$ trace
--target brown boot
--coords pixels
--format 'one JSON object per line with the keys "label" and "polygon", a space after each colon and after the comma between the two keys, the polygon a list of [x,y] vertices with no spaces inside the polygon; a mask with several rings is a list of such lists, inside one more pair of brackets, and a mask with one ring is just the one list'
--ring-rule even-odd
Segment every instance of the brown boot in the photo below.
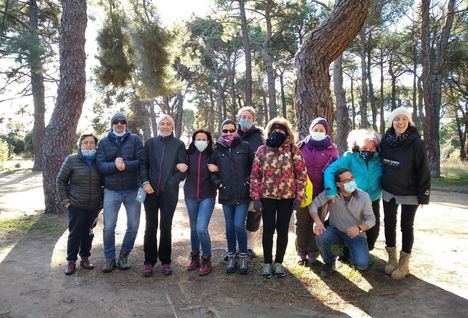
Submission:
{"label": "brown boot", "polygon": [[391,278],[395,280],[401,280],[405,278],[409,273],[409,261],[411,254],[408,254],[402,251],[400,251],[400,257],[398,266],[391,274]]}
{"label": "brown boot", "polygon": [[190,263],[187,267],[187,270],[190,271],[196,270],[200,265],[200,252],[198,251],[196,252],[191,252],[190,254],[190,258],[191,262]]}
{"label": "brown boot", "polygon": [[80,262],[80,266],[86,269],[90,269],[88,270],[94,269],[94,266],[89,259],[89,257],[82,257]]}
{"label": "brown boot", "polygon": [[211,258],[211,256],[203,256],[202,259],[202,265],[199,271],[199,275],[201,276],[205,276],[211,273],[212,269]]}
{"label": "brown boot", "polygon": [[394,271],[398,264],[397,263],[397,252],[396,247],[386,247],[386,248],[388,255],[388,261],[386,265],[385,266],[385,273],[390,275]]}
{"label": "brown boot", "polygon": [[68,275],[72,275],[75,271],[76,269],[76,265],[75,261],[68,261],[67,266],[64,272],[66,276],[67,275],[68,277]]}

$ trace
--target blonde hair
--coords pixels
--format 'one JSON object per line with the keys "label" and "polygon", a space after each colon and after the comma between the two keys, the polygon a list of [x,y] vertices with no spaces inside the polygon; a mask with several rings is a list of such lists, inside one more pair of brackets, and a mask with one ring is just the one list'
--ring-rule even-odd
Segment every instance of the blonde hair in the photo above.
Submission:
{"label": "blonde hair", "polygon": [[348,135],[347,142],[349,151],[358,151],[363,145],[366,139],[374,142],[376,147],[376,148],[380,145],[380,141],[381,139],[379,134],[378,133],[371,129],[355,129],[357,130],[352,130]]}
{"label": "blonde hair", "polygon": [[243,112],[247,111],[251,113],[254,119],[255,119],[256,113],[255,114],[255,109],[251,106],[245,106],[241,108],[240,108],[238,112],[238,117],[240,120],[240,116],[241,118]]}
{"label": "blonde hair", "polygon": [[277,117],[272,119],[271,119],[266,126],[264,132],[264,136],[265,140],[268,139],[271,133],[271,129],[273,125],[278,124],[285,126],[288,132],[288,139],[292,145],[293,144],[295,143],[295,135],[293,131],[292,127],[290,123],[287,119],[281,117]]}

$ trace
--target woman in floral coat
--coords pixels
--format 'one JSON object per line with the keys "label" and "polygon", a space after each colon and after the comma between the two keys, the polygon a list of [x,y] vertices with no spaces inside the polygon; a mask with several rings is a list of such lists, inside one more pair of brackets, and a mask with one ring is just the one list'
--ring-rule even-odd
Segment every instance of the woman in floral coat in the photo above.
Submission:
{"label": "woman in floral coat", "polygon": [[[293,132],[290,124],[285,118],[274,118],[268,124],[265,130],[266,143],[258,148],[255,156],[250,179],[250,189],[256,211],[261,211],[264,227],[262,241],[264,256],[264,268],[261,276],[269,279],[273,274],[277,277],[285,277],[285,272],[282,264],[288,241],[288,231],[290,219],[293,211],[299,207],[304,196],[304,191],[307,180],[307,169],[303,158],[299,149],[294,145],[295,141]],[[276,228],[277,235],[276,250],[274,270],[272,264],[272,256],[273,236]]]}

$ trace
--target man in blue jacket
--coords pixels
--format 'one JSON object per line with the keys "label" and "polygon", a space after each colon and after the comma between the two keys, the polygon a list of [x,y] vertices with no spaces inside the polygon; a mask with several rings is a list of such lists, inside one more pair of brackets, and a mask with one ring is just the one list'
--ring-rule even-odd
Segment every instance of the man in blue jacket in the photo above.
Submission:
{"label": "man in blue jacket", "polygon": [[127,120],[124,114],[117,112],[111,118],[111,129],[106,137],[99,142],[96,157],[97,166],[99,170],[104,177],[104,202],[103,206],[104,214],[104,231],[103,235],[106,263],[103,269],[104,274],[113,271],[116,265],[115,258],[115,229],[118,217],[118,213],[122,204],[125,206],[127,217],[127,229],[122,244],[117,264],[121,270],[125,270],[130,268],[128,264],[128,256],[133,248],[139,225],[141,205],[136,199],[139,186],[141,184],[139,176],[141,169],[144,169],[143,156],[143,146],[141,141],[137,135],[131,133],[127,129]]}

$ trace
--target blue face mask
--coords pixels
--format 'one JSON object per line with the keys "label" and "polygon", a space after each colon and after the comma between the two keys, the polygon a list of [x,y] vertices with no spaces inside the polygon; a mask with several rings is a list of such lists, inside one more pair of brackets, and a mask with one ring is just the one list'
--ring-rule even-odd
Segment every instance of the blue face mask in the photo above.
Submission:
{"label": "blue face mask", "polygon": [[356,185],[355,181],[349,181],[351,182],[344,183],[343,186],[344,190],[349,193],[351,193],[355,191],[356,189]]}
{"label": "blue face mask", "polygon": [[243,129],[248,130],[253,126],[253,122],[252,122],[247,119],[240,119],[239,124],[242,130]]}
{"label": "blue face mask", "polygon": [[359,152],[361,157],[366,161],[368,161],[372,160],[374,156],[374,152],[372,151],[361,151]]}

